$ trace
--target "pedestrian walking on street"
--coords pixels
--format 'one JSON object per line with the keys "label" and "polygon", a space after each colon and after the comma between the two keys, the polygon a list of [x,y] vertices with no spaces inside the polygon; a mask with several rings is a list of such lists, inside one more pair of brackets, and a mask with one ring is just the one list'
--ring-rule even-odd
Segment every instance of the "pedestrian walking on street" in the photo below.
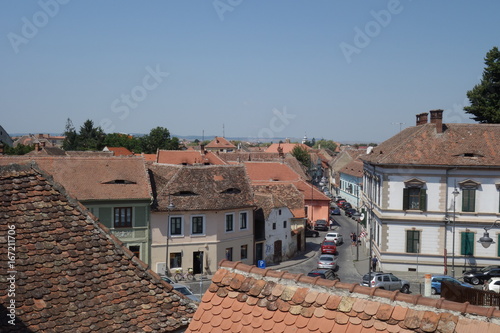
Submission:
{"label": "pedestrian walking on street", "polygon": [[375,272],[376,272],[377,264],[378,260],[377,257],[373,257],[372,260],[372,271]]}
{"label": "pedestrian walking on street", "polygon": [[355,246],[357,245],[357,236],[354,232],[352,235],[352,245]]}

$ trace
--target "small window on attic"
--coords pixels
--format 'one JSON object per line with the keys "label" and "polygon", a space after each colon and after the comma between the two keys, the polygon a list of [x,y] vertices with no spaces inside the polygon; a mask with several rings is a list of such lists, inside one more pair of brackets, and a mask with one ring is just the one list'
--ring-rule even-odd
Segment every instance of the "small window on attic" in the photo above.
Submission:
{"label": "small window on attic", "polygon": [[484,156],[479,154],[473,153],[462,153],[464,154],[455,155],[461,157],[475,158],[480,157],[484,157]]}
{"label": "small window on attic", "polygon": [[221,194],[237,194],[241,193],[241,190],[236,188],[229,188],[221,192]]}
{"label": "small window on attic", "polygon": [[102,183],[105,184],[135,184],[137,183],[132,181],[121,179],[117,179],[110,181]]}
{"label": "small window on attic", "polygon": [[175,196],[194,196],[198,195],[198,194],[191,191],[180,191],[173,194]]}

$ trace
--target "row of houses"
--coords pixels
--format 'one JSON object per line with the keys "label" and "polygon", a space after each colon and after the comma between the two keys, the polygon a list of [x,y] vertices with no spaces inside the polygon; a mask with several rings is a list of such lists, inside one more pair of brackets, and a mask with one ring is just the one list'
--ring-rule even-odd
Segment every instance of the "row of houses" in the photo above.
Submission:
{"label": "row of houses", "polygon": [[304,179],[304,173],[293,156],[268,153],[211,152],[204,149],[181,151],[160,151],[153,156],[122,154],[114,156],[119,151],[111,147],[105,152],[66,152],[62,155],[52,155],[42,148],[27,156],[0,156],[1,165],[35,163],[62,185],[139,258],[150,265],[154,271],[160,274],[171,274],[178,270],[192,268],[195,274],[216,272],[218,262],[222,259],[239,261],[251,265],[262,259],[270,264],[286,260],[305,249],[304,227],[315,219],[328,219],[329,199]]}

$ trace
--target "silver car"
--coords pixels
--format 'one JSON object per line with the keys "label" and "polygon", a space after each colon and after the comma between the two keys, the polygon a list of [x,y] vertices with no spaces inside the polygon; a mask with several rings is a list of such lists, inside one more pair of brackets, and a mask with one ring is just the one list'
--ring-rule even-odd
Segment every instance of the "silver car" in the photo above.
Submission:
{"label": "silver car", "polygon": [[318,261],[317,268],[333,269],[332,270],[336,268],[337,264],[336,265],[337,259],[338,258],[334,255],[328,254],[321,254]]}
{"label": "silver car", "polygon": [[173,283],[172,285],[174,289],[175,290],[181,293],[187,297],[188,298],[196,302],[201,302],[201,299],[192,293],[192,291],[186,286],[182,284]]}
{"label": "silver car", "polygon": [[399,290],[404,293],[409,293],[410,289],[410,285],[408,281],[400,279],[395,276],[391,273],[376,272],[372,272],[369,274],[365,274],[362,281],[361,285],[371,287],[377,287],[381,289],[392,290],[390,291]]}

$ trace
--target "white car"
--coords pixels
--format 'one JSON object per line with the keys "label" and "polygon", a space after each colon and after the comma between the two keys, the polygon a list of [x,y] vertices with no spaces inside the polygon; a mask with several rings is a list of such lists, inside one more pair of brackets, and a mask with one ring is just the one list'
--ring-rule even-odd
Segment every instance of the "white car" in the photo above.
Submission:
{"label": "white car", "polygon": [[500,293],[500,278],[498,277],[494,277],[485,282],[485,283],[483,287],[484,290],[489,291],[493,291],[499,293]]}
{"label": "white car", "polygon": [[342,244],[343,242],[343,237],[340,233],[334,232],[328,232],[325,236],[325,240],[333,241],[337,244]]}

